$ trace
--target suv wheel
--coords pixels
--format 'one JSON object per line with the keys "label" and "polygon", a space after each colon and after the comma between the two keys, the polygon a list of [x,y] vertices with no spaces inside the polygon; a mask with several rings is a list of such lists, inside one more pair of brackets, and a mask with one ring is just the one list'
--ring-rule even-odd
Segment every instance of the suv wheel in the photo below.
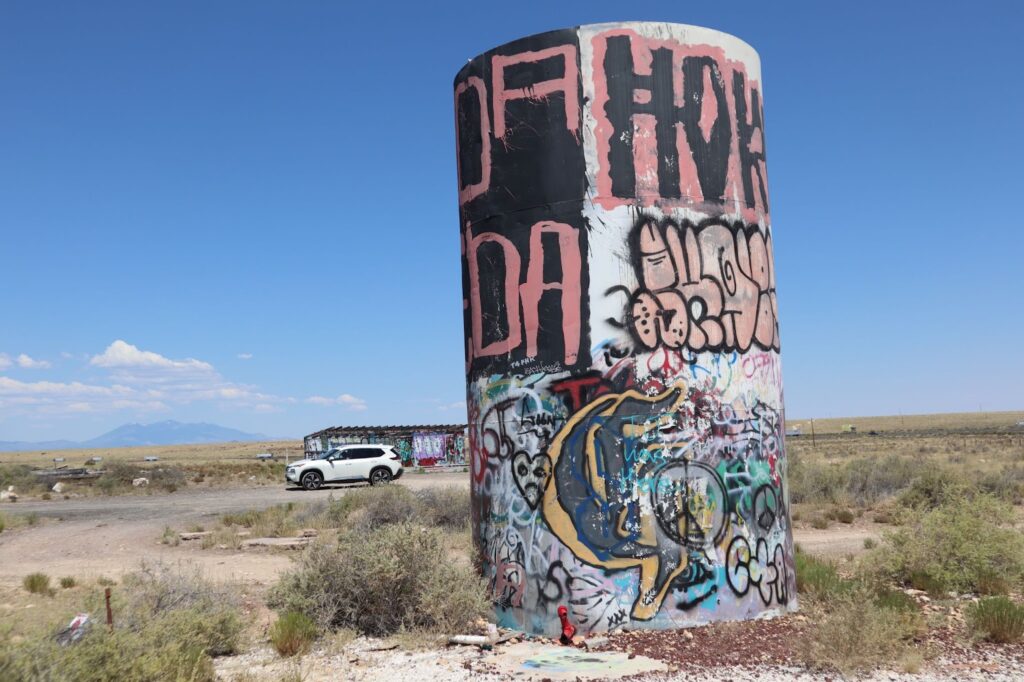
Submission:
{"label": "suv wheel", "polygon": [[322,476],[318,472],[310,471],[302,475],[301,482],[302,487],[306,490],[317,490],[322,486],[323,480]]}
{"label": "suv wheel", "polygon": [[370,485],[377,485],[387,483],[392,479],[392,473],[387,469],[382,467],[372,470],[370,477]]}

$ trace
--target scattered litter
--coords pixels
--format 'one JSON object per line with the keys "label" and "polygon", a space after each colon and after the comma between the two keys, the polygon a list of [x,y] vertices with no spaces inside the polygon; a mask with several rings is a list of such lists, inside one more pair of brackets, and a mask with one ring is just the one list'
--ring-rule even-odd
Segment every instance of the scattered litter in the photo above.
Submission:
{"label": "scattered litter", "polygon": [[72,619],[67,627],[59,631],[55,638],[57,643],[61,646],[67,646],[75,643],[82,639],[82,638],[91,627],[92,623],[91,615],[85,613],[79,613]]}

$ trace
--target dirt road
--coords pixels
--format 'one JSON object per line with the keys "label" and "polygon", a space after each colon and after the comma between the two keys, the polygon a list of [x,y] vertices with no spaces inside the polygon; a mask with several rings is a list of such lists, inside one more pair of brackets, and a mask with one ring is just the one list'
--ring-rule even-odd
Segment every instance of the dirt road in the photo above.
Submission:
{"label": "dirt road", "polygon": [[[54,576],[69,575],[79,578],[114,577],[137,568],[141,561],[194,562],[214,579],[232,579],[258,583],[270,582],[290,565],[290,556],[281,553],[227,550],[203,550],[185,545],[174,547],[159,543],[160,536],[166,526],[181,530],[194,523],[212,527],[222,514],[266,507],[288,502],[304,503],[343,495],[358,486],[335,486],[312,492],[286,488],[282,485],[220,489],[189,488],[170,494],[134,495],[43,501],[22,501],[2,507],[7,515],[34,513],[44,519],[61,519],[56,523],[42,523],[34,527],[0,533],[0,584],[18,584],[27,573],[42,571]],[[413,489],[432,486],[468,485],[466,473],[439,473],[407,476],[399,483]]]}
{"label": "dirt road", "polygon": [[[17,585],[27,573],[42,571],[54,576],[69,575],[84,578],[103,576],[114,577],[137,568],[141,561],[194,562],[211,577],[263,584],[273,581],[291,562],[290,554],[232,550],[203,550],[185,543],[174,548],[158,542],[165,526],[180,530],[194,524],[212,527],[221,515],[290,502],[304,503],[344,495],[353,486],[333,487],[314,492],[286,489],[283,485],[233,488],[187,488],[171,494],[134,495],[43,501],[22,501],[2,507],[5,514],[31,514],[61,521],[0,533],[0,584]],[[841,556],[862,551],[865,538],[879,535],[874,527],[842,526],[825,530],[797,529],[794,536],[805,550],[821,555]],[[468,486],[467,473],[438,473],[404,476],[398,484],[414,489],[450,485]]]}

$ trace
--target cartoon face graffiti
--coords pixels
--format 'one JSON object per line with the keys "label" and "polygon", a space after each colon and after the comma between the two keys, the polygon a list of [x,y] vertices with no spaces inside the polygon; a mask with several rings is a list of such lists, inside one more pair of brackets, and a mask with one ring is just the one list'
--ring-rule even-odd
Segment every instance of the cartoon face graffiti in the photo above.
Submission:
{"label": "cartoon face graffiti", "polygon": [[575,414],[555,438],[550,449],[553,481],[544,491],[544,516],[554,534],[584,562],[607,569],[640,568],[639,592],[632,611],[633,618],[650,619],[656,614],[674,581],[687,571],[690,551],[713,545],[722,539],[728,524],[729,500],[723,481],[713,468],[686,458],[692,443],[679,427],[682,416],[686,414],[688,396],[685,385],[680,384],[652,398],[633,391],[602,396]]}

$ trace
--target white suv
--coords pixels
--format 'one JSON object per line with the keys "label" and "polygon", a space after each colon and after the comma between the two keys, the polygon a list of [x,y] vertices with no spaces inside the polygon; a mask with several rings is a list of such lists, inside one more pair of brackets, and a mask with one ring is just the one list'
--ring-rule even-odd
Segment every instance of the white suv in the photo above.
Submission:
{"label": "white suv", "polygon": [[296,461],[289,464],[286,469],[286,482],[300,485],[307,490],[317,490],[325,483],[355,482],[367,481],[372,485],[386,483],[401,476],[403,472],[400,457],[391,445],[362,444],[340,446],[324,452],[315,458]]}

